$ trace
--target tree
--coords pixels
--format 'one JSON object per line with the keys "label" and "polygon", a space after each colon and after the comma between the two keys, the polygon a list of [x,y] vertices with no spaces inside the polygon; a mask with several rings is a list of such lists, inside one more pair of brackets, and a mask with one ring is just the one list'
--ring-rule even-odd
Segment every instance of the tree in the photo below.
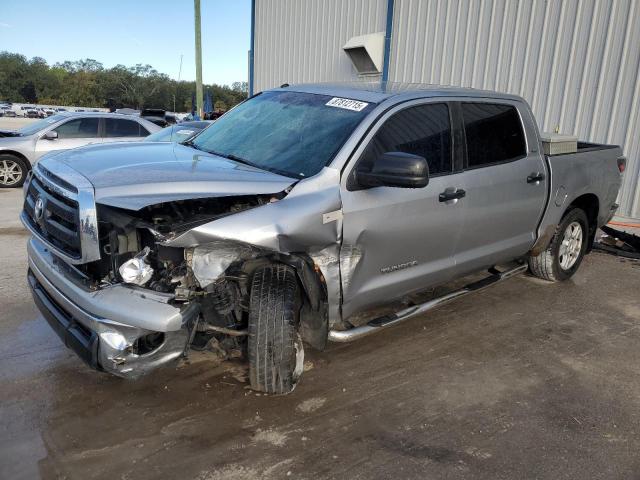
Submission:
{"label": "tree", "polygon": [[[146,64],[140,64],[130,67],[119,65],[107,69],[98,60],[87,58],[74,61],[65,61],[49,66],[43,57],[34,57],[29,60],[22,55],[3,51],[0,55],[0,98],[16,102],[34,103],[39,100],[50,104],[120,108],[125,107],[175,109],[179,111],[189,111],[191,106],[191,98],[195,88],[195,82],[175,81]],[[210,91],[217,106],[228,108],[246,99],[247,82],[234,82],[231,86],[205,85]]]}
{"label": "tree", "polygon": [[223,110],[221,111],[226,111],[227,109],[227,104],[224,102],[220,100],[214,102],[214,110],[216,111]]}
{"label": "tree", "polygon": [[37,103],[38,99],[35,87],[32,81],[28,81],[28,82],[24,84],[20,90],[20,94],[25,101],[29,103]]}
{"label": "tree", "polygon": [[248,94],[249,89],[248,88],[248,82],[244,81],[240,82],[233,82],[231,86],[232,91],[240,92],[244,94]]}

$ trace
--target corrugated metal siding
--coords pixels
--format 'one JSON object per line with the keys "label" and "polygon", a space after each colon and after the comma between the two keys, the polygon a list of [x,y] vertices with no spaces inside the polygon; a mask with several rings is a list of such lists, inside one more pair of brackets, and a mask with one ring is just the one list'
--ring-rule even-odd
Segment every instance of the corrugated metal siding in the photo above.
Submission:
{"label": "corrugated metal siding", "polygon": [[581,139],[597,142],[620,144],[628,158],[628,167],[620,197],[620,214],[640,218],[640,142],[638,132],[640,122],[640,0],[396,0],[389,77],[390,81],[445,84],[504,91],[521,95],[529,101],[542,130],[576,134]]}
{"label": "corrugated metal siding", "polygon": [[254,54],[255,60],[255,92],[278,86],[284,83],[295,83],[352,80],[356,74],[350,60],[342,50],[342,46],[353,36],[384,31],[386,18],[386,0],[256,0],[256,21]]}
{"label": "corrugated metal siding", "polygon": [[[640,32],[640,0],[395,0],[394,20],[389,77],[390,81],[459,85],[517,93],[529,100],[542,130],[555,130],[574,134],[587,141],[621,144],[629,162],[620,197],[620,214],[640,218]],[[255,92],[285,83],[353,80],[358,77],[342,47],[351,36],[384,31],[387,0],[256,0],[255,63]]]}

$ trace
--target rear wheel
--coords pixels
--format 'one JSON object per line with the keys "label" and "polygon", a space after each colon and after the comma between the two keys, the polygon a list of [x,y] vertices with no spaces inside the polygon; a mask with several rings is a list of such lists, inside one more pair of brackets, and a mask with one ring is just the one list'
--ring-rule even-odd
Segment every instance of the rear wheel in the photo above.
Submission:
{"label": "rear wheel", "polygon": [[531,273],[540,278],[550,281],[563,281],[571,277],[578,269],[586,252],[588,235],[588,220],[583,210],[576,208],[567,212],[562,219],[548,248],[540,254],[529,258],[529,268]]}
{"label": "rear wheel", "polygon": [[22,186],[26,177],[28,170],[28,165],[23,159],[10,154],[0,154],[0,188],[10,188]]}
{"label": "rear wheel", "polygon": [[284,394],[292,391],[301,373],[303,362],[303,348],[297,329],[299,310],[299,293],[295,271],[289,266],[282,264],[271,264],[258,269],[254,272],[250,296],[250,303],[248,327],[248,351],[250,366],[250,381],[252,389],[274,394]]}

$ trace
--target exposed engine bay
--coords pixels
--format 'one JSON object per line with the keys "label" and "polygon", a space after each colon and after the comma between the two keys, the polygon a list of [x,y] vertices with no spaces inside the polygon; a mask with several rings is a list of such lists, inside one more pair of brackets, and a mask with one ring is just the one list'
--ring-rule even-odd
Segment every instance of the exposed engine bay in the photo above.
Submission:
{"label": "exposed engine bay", "polygon": [[[173,304],[197,303],[200,308],[200,318],[191,337],[191,348],[200,349],[208,348],[226,357],[237,356],[246,348],[247,320],[249,301],[249,283],[252,271],[271,260],[273,254],[236,241],[219,240],[186,248],[166,246],[165,242],[184,232],[217,219],[266,204],[275,202],[284,197],[284,193],[273,195],[211,198],[168,202],[133,211],[102,205],[97,206],[98,225],[101,260],[77,266],[89,279],[92,289],[98,290],[119,284],[125,284],[169,295]],[[155,346],[151,344],[144,347],[150,352]]]}

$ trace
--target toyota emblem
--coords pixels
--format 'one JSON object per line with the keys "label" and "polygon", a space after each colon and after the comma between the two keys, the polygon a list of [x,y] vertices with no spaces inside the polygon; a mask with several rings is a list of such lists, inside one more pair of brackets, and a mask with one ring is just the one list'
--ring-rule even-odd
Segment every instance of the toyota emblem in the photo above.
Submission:
{"label": "toyota emblem", "polygon": [[44,211],[44,202],[42,198],[38,197],[35,203],[34,211],[34,215],[35,219],[39,222],[42,219]]}

